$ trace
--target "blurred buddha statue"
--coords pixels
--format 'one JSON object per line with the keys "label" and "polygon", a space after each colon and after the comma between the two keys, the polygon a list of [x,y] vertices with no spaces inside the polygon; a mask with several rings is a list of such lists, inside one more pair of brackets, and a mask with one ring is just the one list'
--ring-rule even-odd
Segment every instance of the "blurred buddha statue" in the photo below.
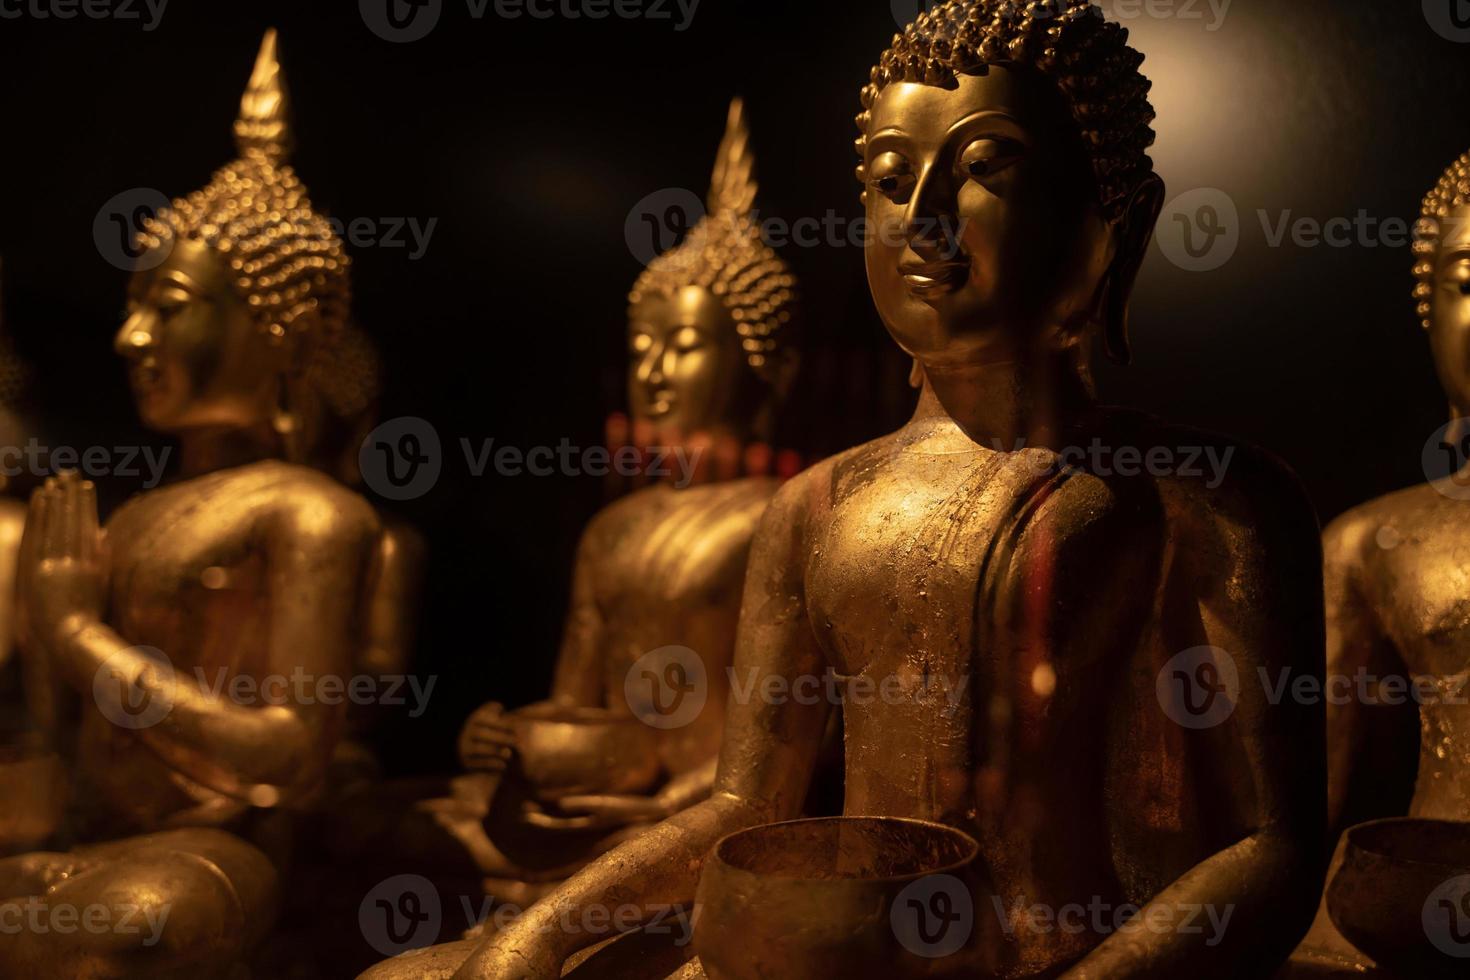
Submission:
{"label": "blurred buddha statue", "polygon": [[[715,479],[696,456],[703,447],[768,445],[779,404],[798,364],[792,338],[796,283],[786,264],[761,240],[752,212],[756,186],[743,105],[732,102],[708,200],[708,212],[679,247],[655,259],[634,285],[629,304],[629,397],[635,430],[654,431],[663,445],[638,447],[661,456],[673,474],[619,499],[594,516],[577,547],[570,605],[549,699],[509,713],[496,702],[477,709],[464,726],[459,748],[467,774],[454,780],[450,796],[415,805],[417,831],[384,819],[369,854],[393,848],[403,869],[477,872],[491,896],[524,905],[612,844],[707,797],[713,782],[747,557],[758,520],[780,484],[768,475]],[[698,693],[699,708],[678,719],[661,718],[648,695],[674,673]],[[678,467],[667,457],[674,451],[690,454]]]}
{"label": "blurred buddha statue", "polygon": [[[477,947],[454,975],[481,980],[558,977],[571,955],[607,937],[607,930],[573,928],[588,910],[620,910],[609,929],[625,932],[692,900],[710,849],[732,832],[798,816],[833,699],[763,696],[832,676],[843,699],[846,815],[931,820],[972,836],[993,892],[971,895],[978,943],[921,975],[1096,978],[1261,976],[1283,961],[1307,927],[1321,879],[1324,786],[1321,707],[1269,699],[1256,674],[1322,675],[1321,552],[1315,517],[1293,475],[1258,450],[1096,402],[1088,365],[1095,340],[1126,357],[1126,307],[1165,193],[1147,155],[1152,115],[1139,55],[1088,0],[1022,4],[998,0],[954,0],[918,17],[883,56],[862,96],[858,148],[869,232],[865,248],[870,290],[889,333],[915,361],[917,411],[901,430],[821,463],[785,484],[763,516],[752,547],[735,655],[735,677],[753,677],[756,697],[731,698],[715,786],[708,798],[600,857]],[[889,913],[809,905],[788,933],[887,930]],[[1229,461],[1207,481],[1183,453]],[[754,957],[778,937],[751,928],[742,938]],[[893,962],[873,962],[863,976],[895,976]],[[1118,914],[1063,915],[1072,908],[1132,911]],[[575,975],[596,977],[594,956]]]}
{"label": "blurred buddha statue", "polygon": [[[27,509],[24,500],[17,497],[18,475],[0,471],[0,676],[6,675],[14,658],[16,625],[15,578],[19,549]],[[29,375],[14,349],[5,316],[3,263],[0,263],[0,449],[7,449],[2,465],[8,469],[15,458],[14,451],[23,449],[30,434],[21,403]]]}
{"label": "blurred buddha statue", "polygon": [[24,930],[0,944],[0,974],[17,976],[226,975],[270,927],[297,817],[312,808],[344,725],[345,705],[315,684],[348,678],[362,644],[359,602],[369,584],[381,528],[372,506],[311,464],[325,411],[348,417],[366,407],[342,396],[363,390],[342,380],[338,349],[349,311],[349,261],[326,219],[313,210],[288,158],[287,104],[272,31],[266,35],[234,130],[241,157],[217,172],[208,185],[150,219],[140,240],[146,251],[129,285],[129,315],[116,336],[143,423],[181,442],[180,478],[128,500],[100,530],[93,487],[72,473],[53,478],[33,496],[20,561],[23,658],[38,687],[70,696],[80,716],[78,731],[58,733],[70,761],[75,798],[91,805],[72,814],[74,839],[89,842],[62,853],[28,854],[0,863],[0,896],[24,906],[134,906],[137,921],[159,922],[160,932]]}
{"label": "blurred buddha statue", "polygon": [[16,573],[27,508],[22,495],[26,487],[21,454],[33,433],[27,396],[31,374],[14,349],[5,316],[3,289],[3,266],[0,266],[0,467],[6,471],[0,474],[0,798],[8,801],[0,810],[0,857],[33,848],[50,837],[60,823],[65,803],[65,774],[61,760],[34,719],[27,713],[16,649],[17,602]]}
{"label": "blurred buddha statue", "polygon": [[[1470,540],[1470,470],[1465,467],[1470,434],[1470,155],[1456,160],[1425,199],[1413,246],[1416,313],[1426,333],[1440,385],[1447,396],[1449,423],[1425,451],[1452,460],[1447,476],[1367,502],[1332,521],[1324,534],[1329,693],[1328,705],[1329,812],[1334,832],[1373,818],[1463,822],[1461,854],[1470,850],[1470,777],[1470,712],[1463,694],[1470,671],[1470,602],[1463,549]],[[1361,976],[1377,967],[1339,934],[1325,904],[1310,935],[1295,957],[1305,976]],[[1424,830],[1408,835],[1422,841],[1427,853],[1387,855],[1394,862],[1428,862],[1451,857],[1439,835]]]}

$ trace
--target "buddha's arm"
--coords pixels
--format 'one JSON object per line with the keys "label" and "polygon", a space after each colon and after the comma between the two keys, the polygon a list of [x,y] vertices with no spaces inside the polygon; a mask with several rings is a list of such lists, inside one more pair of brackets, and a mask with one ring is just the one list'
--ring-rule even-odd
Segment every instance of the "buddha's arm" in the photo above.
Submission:
{"label": "buddha's arm", "polygon": [[[584,910],[637,907],[639,921],[624,920],[622,910],[613,920],[622,929],[662,920],[671,906],[690,906],[705,857],[720,837],[742,827],[798,815],[822,738],[827,710],[823,704],[802,705],[785,698],[782,704],[740,703],[731,695],[716,786],[711,798],[669,819],[600,858],[528,910],[520,919],[483,944],[455,976],[465,980],[560,977],[562,962],[575,951],[607,937],[564,925],[581,922]],[[821,676],[823,660],[808,622],[801,583],[807,479],[798,477],[776,499],[757,533],[748,571],[736,651],[736,670],[760,675]]]}
{"label": "buddha's arm", "polygon": [[408,526],[386,523],[376,544],[369,586],[365,599],[367,606],[367,632],[358,665],[363,673],[370,676],[402,675],[408,671],[412,655],[416,621],[425,564],[425,542],[419,534]]}
{"label": "buddha's arm", "polygon": [[[1360,678],[1406,677],[1408,672],[1397,650],[1382,630],[1372,608],[1363,593],[1360,577],[1365,546],[1376,532],[1376,522],[1368,522],[1351,513],[1332,523],[1323,536],[1328,679],[1327,735],[1329,827],[1344,830],[1345,816],[1353,809],[1355,777],[1362,776],[1375,802],[1383,802],[1381,766],[1391,767],[1400,773],[1413,772],[1417,765],[1417,705],[1410,699],[1400,705],[1386,704],[1368,705],[1359,693]],[[1406,730],[1411,737],[1407,742],[1392,736]]]}
{"label": "buddha's arm", "polygon": [[598,522],[595,518],[579,543],[574,569],[570,604],[553,677],[551,700],[564,705],[600,707],[604,705],[602,665],[600,661],[604,623],[594,590],[596,565],[601,549]]}
{"label": "buddha's arm", "polygon": [[[1208,531],[1173,523],[1179,574],[1194,598],[1174,605],[1173,614],[1187,614],[1166,624],[1166,635],[1191,637],[1229,652],[1239,673],[1239,699],[1229,719],[1214,727],[1185,733],[1192,742],[1183,784],[1198,787],[1200,808],[1211,811],[1207,823],[1236,825],[1235,838],[1157,893],[1136,916],[1138,927],[1116,931],[1067,975],[1068,980],[1260,976],[1272,974],[1310,926],[1325,871],[1324,715],[1320,701],[1273,695],[1282,676],[1322,678],[1324,662],[1320,544],[1315,516],[1293,477],[1270,461],[1242,459],[1239,455],[1229,484],[1205,508],[1197,498],[1190,509],[1195,515],[1208,514]],[[1111,766],[1138,765],[1137,759],[1114,758]]]}
{"label": "buddha's arm", "polygon": [[[272,519],[275,526],[264,528],[270,616],[258,700],[285,702],[244,706],[212,689],[214,678],[172,670],[138,649],[102,621],[96,509],[90,486],[72,477],[36,494],[31,520],[41,516],[37,561],[31,571],[37,621],[46,625],[57,664],[75,689],[115,701],[98,707],[112,718],[137,713],[123,701],[141,695],[168,708],[159,722],[136,730],[139,738],[164,761],[192,779],[219,792],[265,805],[275,805],[293,792],[314,787],[325,768],[343,717],[342,698],[314,685],[332,677],[345,689],[355,647],[354,607],[377,528],[371,509],[357,499],[287,501]],[[106,669],[121,683],[95,684],[98,672]],[[171,661],[188,664],[193,658],[173,650]]]}

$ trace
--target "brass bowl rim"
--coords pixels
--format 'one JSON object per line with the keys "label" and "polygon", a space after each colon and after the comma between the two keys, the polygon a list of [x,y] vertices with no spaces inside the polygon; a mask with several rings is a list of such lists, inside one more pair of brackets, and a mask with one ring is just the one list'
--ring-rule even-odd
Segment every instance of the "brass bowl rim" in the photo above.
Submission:
{"label": "brass bowl rim", "polygon": [[1344,833],[1346,858],[1349,852],[1355,852],[1406,866],[1454,870],[1459,869],[1461,873],[1470,874],[1470,862],[1461,862],[1438,860],[1427,860],[1400,855],[1365,845],[1359,838],[1364,834],[1385,826],[1394,825],[1412,825],[1453,827],[1465,829],[1470,840],[1470,821],[1462,821],[1404,816],[1398,816],[1365,821],[1349,827]]}
{"label": "brass bowl rim", "polygon": [[[769,822],[740,829],[724,836],[717,841],[710,853],[710,860],[718,863],[733,872],[768,880],[829,883],[834,885],[848,883],[891,883],[921,879],[932,875],[953,873],[969,866],[979,858],[980,844],[973,836],[964,831],[949,825],[917,818],[888,816],[836,815]],[[935,830],[960,839],[965,845],[965,855],[956,861],[924,870],[891,875],[847,878],[824,876],[786,875],[775,876],[747,869],[728,862],[722,853],[727,843],[737,838],[774,828],[802,824],[843,824],[869,823],[904,824],[928,830]]]}
{"label": "brass bowl rim", "polygon": [[580,727],[591,727],[597,725],[623,727],[631,723],[642,725],[636,716],[624,714],[609,708],[593,706],[558,705],[536,704],[517,710],[508,715],[512,725],[518,722],[539,725],[566,725]]}

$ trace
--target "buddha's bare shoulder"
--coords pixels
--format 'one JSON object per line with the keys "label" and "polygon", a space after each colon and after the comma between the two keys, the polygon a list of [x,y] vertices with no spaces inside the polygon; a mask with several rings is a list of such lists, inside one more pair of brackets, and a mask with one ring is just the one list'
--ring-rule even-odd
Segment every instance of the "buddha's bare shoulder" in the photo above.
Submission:
{"label": "buddha's bare shoulder", "polygon": [[376,540],[381,533],[381,522],[375,509],[358,493],[316,469],[278,460],[264,460],[144,491],[122,505],[109,523],[147,521],[149,513],[184,506],[195,508],[203,501],[211,513],[226,519],[232,514],[261,530],[278,530],[302,542],[322,538],[341,543]]}
{"label": "buddha's bare shoulder", "polygon": [[1470,537],[1470,532],[1462,533],[1458,530],[1470,513],[1470,498],[1466,498],[1467,490],[1445,480],[1420,484],[1393,492],[1358,505],[1335,518],[1323,532],[1323,544],[1327,567],[1331,569],[1369,564],[1406,545],[1413,548],[1427,542],[1438,545],[1449,539]]}
{"label": "buddha's bare shoulder", "polygon": [[[1262,448],[1227,435],[1200,428],[1167,423],[1143,414],[1133,414],[1123,427],[1134,436],[1134,443],[1145,455],[1145,465],[1158,488],[1173,522],[1182,529],[1208,528],[1217,533],[1223,526],[1250,530],[1253,535],[1288,537],[1316,542],[1320,533],[1316,513],[1300,480],[1283,460]],[[1147,453],[1154,452],[1154,463],[1148,463]]]}

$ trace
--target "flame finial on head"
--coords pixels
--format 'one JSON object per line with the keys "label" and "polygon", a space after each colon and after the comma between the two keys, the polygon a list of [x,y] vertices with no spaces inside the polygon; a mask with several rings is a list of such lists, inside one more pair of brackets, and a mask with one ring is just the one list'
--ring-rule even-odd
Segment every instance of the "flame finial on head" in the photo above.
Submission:
{"label": "flame finial on head", "polygon": [[750,137],[745,118],[743,99],[735,97],[730,104],[726,130],[718,152],[707,205],[712,215],[747,215],[753,208],[758,186],[754,178],[754,158],[750,148]]}
{"label": "flame finial on head", "polygon": [[277,56],[277,33],[273,27],[265,33],[246,91],[242,98],[239,116],[234,126],[237,147],[241,156],[246,158],[258,156],[276,162],[284,160],[292,148],[289,118],[289,98]]}

